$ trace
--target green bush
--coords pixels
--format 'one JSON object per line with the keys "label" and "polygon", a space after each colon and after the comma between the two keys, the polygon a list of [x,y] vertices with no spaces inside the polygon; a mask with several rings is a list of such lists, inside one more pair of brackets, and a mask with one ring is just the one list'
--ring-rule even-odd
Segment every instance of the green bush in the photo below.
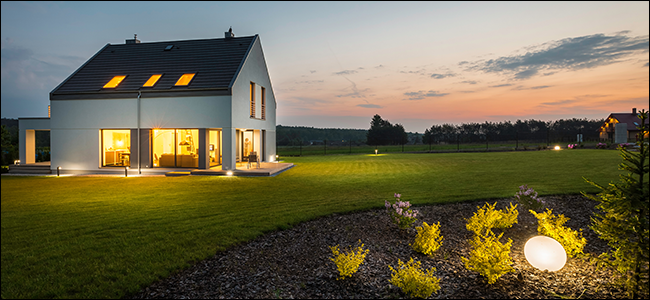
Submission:
{"label": "green bush", "polygon": [[422,226],[415,227],[418,233],[412,246],[413,249],[426,255],[432,255],[436,250],[440,248],[442,244],[443,238],[440,234],[440,223],[429,225],[425,222],[423,222]]}
{"label": "green bush", "polygon": [[389,266],[392,272],[390,283],[402,289],[400,290],[412,297],[428,298],[433,292],[437,292],[440,288],[439,279],[433,276],[433,272],[437,269],[431,268],[424,273],[421,269],[421,262],[414,262],[413,258],[412,258],[405,264],[400,260],[398,258],[398,271]]}
{"label": "green bush", "polygon": [[582,194],[598,202],[597,208],[600,212],[593,217],[591,229],[595,231],[614,250],[601,254],[595,261],[601,266],[610,266],[618,272],[617,282],[624,286],[629,297],[634,298],[648,298],[649,274],[649,212],[649,205],[650,197],[648,180],[649,166],[649,150],[645,135],[649,132],[646,122],[649,116],[647,111],[643,110],[639,113],[639,132],[634,149],[618,148],[623,161],[618,167],[622,170],[629,171],[627,175],[622,175],[619,183],[610,183],[606,188],[585,178],[586,181],[602,190],[597,196]]}

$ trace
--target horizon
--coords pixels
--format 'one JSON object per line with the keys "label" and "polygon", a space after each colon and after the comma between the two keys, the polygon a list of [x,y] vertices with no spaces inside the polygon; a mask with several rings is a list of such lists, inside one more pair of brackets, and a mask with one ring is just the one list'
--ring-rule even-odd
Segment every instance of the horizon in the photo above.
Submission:
{"label": "horizon", "polygon": [[135,33],[143,43],[164,41],[221,38],[231,25],[236,36],[259,35],[277,104],[277,125],[320,128],[361,129],[370,128],[370,120],[376,113],[393,124],[402,124],[407,132],[422,132],[433,125],[514,121],[518,120],[603,119],[612,113],[648,110],[649,92],[649,2],[181,2],[164,2],[152,8],[147,2],[8,2],[2,1],[2,118],[47,116],[50,92],[107,43],[121,44]]}

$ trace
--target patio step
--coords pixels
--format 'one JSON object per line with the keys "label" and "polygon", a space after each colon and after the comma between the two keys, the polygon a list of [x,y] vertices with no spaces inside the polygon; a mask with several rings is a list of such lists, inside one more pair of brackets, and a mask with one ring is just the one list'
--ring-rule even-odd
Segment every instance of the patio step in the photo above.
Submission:
{"label": "patio step", "polygon": [[170,177],[187,176],[191,175],[191,172],[176,171],[174,172],[169,172],[165,173],[165,176]]}
{"label": "patio step", "polygon": [[9,165],[9,172],[7,173],[18,174],[52,174],[52,172],[50,168],[50,165],[30,164],[27,164],[23,165]]}

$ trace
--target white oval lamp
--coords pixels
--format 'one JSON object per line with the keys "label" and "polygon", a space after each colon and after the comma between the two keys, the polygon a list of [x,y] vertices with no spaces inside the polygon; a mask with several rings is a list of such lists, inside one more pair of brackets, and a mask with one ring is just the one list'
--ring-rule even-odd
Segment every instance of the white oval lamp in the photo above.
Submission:
{"label": "white oval lamp", "polygon": [[524,252],[526,260],[534,267],[540,270],[547,270],[552,272],[560,270],[565,265],[567,258],[566,252],[561,244],[552,238],[545,236],[535,236],[527,241],[524,247]]}

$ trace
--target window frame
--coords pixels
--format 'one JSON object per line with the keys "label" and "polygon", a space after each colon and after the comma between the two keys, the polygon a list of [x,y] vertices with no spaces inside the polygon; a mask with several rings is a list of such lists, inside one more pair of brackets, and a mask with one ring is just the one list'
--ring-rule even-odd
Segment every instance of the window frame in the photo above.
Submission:
{"label": "window frame", "polygon": [[[111,78],[102,88],[103,89],[114,89],[118,87],[128,76],[128,74],[126,75],[116,75]],[[111,82],[116,81],[114,80],[118,80],[116,84],[113,86],[108,86]],[[121,77],[119,80],[116,78],[118,78]]]}
{"label": "window frame", "polygon": [[[192,73],[183,73],[178,79],[174,85],[174,87],[188,87],[193,81],[195,79],[198,72],[194,72]],[[182,85],[179,84],[179,83],[183,77],[187,76],[185,75],[192,75],[192,76],[186,84]]]}
{"label": "window frame", "polygon": [[[153,88],[157,85],[160,80],[164,75],[164,73],[158,73],[156,74],[152,74],[142,86],[142,88]],[[152,80],[153,76],[157,76],[155,75],[159,75],[159,76],[154,82],[151,86],[147,86],[146,84],[151,80]]]}

